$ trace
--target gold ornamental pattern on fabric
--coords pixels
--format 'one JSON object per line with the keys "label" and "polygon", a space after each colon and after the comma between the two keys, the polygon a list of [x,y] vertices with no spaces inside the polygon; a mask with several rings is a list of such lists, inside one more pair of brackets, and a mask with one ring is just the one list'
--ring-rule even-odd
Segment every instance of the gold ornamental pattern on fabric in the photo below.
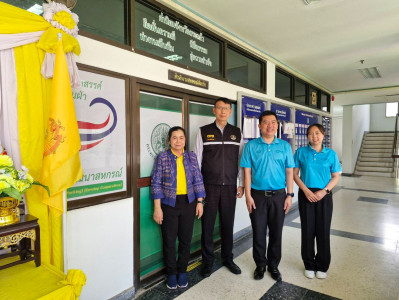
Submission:
{"label": "gold ornamental pattern on fabric", "polygon": [[3,226],[15,223],[19,221],[20,213],[18,206],[19,204],[19,200],[11,197],[3,197],[1,198],[0,199],[0,226]]}

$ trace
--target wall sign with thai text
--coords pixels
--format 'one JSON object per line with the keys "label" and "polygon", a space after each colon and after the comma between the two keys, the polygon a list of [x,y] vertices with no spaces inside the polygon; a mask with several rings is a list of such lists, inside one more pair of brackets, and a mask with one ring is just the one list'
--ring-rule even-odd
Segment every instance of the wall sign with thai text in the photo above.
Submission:
{"label": "wall sign with thai text", "polygon": [[83,172],[83,177],[72,187],[67,190],[67,197],[68,201],[101,195],[119,192],[126,191],[127,176],[126,163],[126,151],[125,88],[125,80],[100,74],[79,70],[79,74],[81,79],[81,88],[73,90],[73,95],[81,142],[80,156]]}
{"label": "wall sign with thai text", "polygon": [[207,34],[202,32],[190,25],[185,23],[173,16],[163,12],[158,8],[146,2],[137,0],[135,3],[135,48],[150,53],[159,57],[185,65],[216,76],[222,76],[221,63],[222,42]]}
{"label": "wall sign with thai text", "polygon": [[171,70],[168,70],[168,79],[171,80],[179,82],[206,89],[210,88],[209,87],[209,81],[208,81],[194,77]]}

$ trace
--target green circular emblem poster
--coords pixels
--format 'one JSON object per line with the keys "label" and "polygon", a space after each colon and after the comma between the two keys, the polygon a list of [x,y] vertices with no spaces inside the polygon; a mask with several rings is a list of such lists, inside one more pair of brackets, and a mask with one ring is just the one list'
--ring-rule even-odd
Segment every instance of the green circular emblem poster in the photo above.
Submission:
{"label": "green circular emblem poster", "polygon": [[167,124],[163,123],[159,123],[153,130],[151,136],[151,145],[154,152],[157,155],[161,152],[166,150],[168,147],[168,143],[167,136],[168,132],[171,127]]}

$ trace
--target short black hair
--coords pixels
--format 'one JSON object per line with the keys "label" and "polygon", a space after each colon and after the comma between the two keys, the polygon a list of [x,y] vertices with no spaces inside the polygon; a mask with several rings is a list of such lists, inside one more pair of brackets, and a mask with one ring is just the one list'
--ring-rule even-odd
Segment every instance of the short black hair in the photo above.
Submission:
{"label": "short black hair", "polygon": [[262,118],[265,116],[271,115],[275,116],[275,117],[278,122],[278,119],[276,113],[270,110],[265,110],[267,111],[262,112],[260,116],[259,117],[259,125],[262,121]]}
{"label": "short black hair", "polygon": [[322,134],[325,135],[325,129],[322,125],[318,123],[315,123],[311,125],[307,128],[306,136],[310,135],[309,134],[310,129],[313,127],[317,127]]}
{"label": "short black hair", "polygon": [[214,104],[214,107],[216,107],[216,103],[220,101],[224,102],[225,104],[229,104],[231,109],[232,105],[232,102],[228,99],[223,97],[221,97],[217,99]]}
{"label": "short black hair", "polygon": [[185,138],[186,136],[186,134],[185,129],[179,126],[175,126],[171,128],[170,127],[168,134],[168,140],[169,142],[173,133],[174,132],[179,130],[183,131]]}

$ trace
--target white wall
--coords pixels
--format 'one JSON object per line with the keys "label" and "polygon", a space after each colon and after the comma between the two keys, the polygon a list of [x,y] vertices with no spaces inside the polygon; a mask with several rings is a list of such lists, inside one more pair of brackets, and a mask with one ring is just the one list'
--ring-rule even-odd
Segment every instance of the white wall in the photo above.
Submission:
{"label": "white wall", "polygon": [[370,105],[366,104],[367,105],[344,106],[343,110],[342,137],[343,142],[342,145],[342,153],[343,173],[353,173],[355,168],[356,164],[357,157],[360,149],[363,137],[365,131],[370,131]]}
{"label": "white wall", "polygon": [[331,134],[332,144],[331,148],[336,152],[340,161],[342,161],[342,154],[343,126],[343,106],[333,106],[332,109],[332,115],[333,113],[332,121],[332,125]]}
{"label": "white wall", "polygon": [[393,117],[389,117],[387,118],[385,114],[386,104],[384,103],[381,103],[377,104],[373,104],[371,105],[370,114],[370,131],[394,131],[395,123],[395,118]]}
{"label": "white wall", "polygon": [[267,80],[266,85],[267,91],[268,96],[274,98],[275,96],[275,71],[276,67],[275,64],[267,62]]}
{"label": "white wall", "polygon": [[67,224],[65,241],[66,245],[66,258],[65,265],[67,269],[80,269],[86,274],[87,278],[86,284],[82,290],[80,299],[107,299],[112,297],[133,286],[133,199],[131,198],[74,210],[67,212]]}
{"label": "white wall", "polygon": [[357,105],[353,106],[352,115],[353,119],[352,124],[352,138],[353,142],[352,157],[352,167],[354,171],[356,165],[358,154],[360,150],[365,130],[366,131],[370,131],[370,107],[369,103],[364,105]]}
{"label": "white wall", "polygon": [[353,146],[352,135],[352,106],[344,106],[343,109],[342,141],[343,139],[342,148],[342,172],[345,173],[353,173],[352,164],[352,150]]}

